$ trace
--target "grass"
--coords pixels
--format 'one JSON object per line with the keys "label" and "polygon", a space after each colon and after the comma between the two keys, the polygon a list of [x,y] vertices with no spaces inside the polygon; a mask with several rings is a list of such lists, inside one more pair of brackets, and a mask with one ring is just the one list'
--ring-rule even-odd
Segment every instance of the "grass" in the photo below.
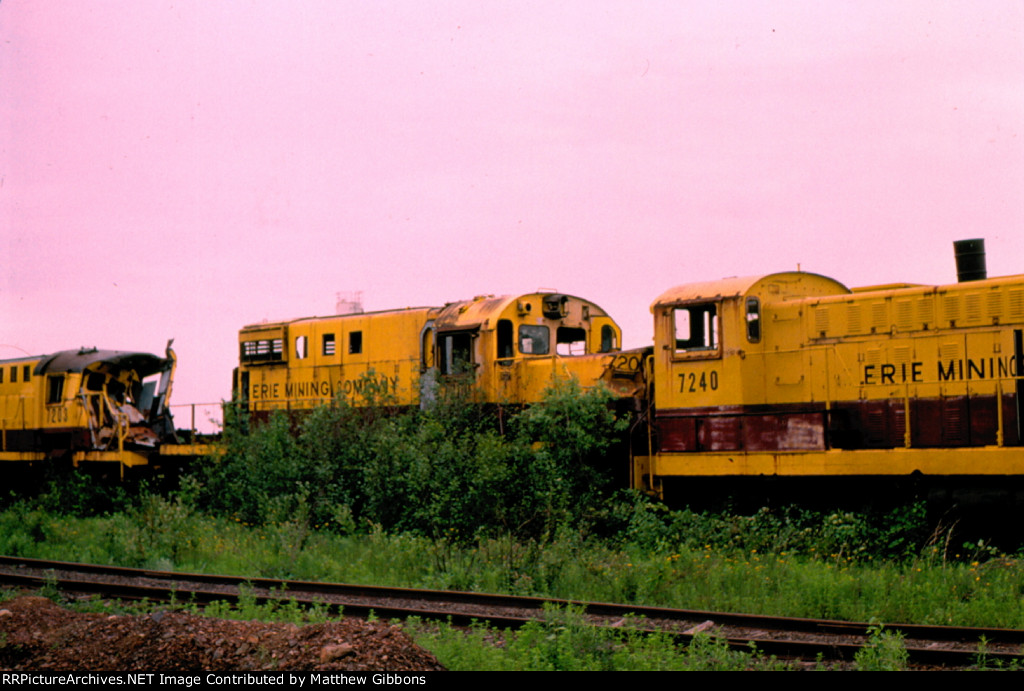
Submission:
{"label": "grass", "polygon": [[443,665],[452,670],[519,671],[706,671],[776,670],[790,669],[789,665],[759,654],[754,648],[744,651],[731,650],[725,641],[707,634],[698,634],[687,647],[679,649],[670,637],[660,634],[644,634],[629,626],[612,630],[595,628],[587,624],[579,609],[548,607],[542,621],[530,622],[516,632],[500,631],[479,622],[466,631],[444,624],[439,625],[413,621],[407,622],[407,629],[418,643],[435,654]]}
{"label": "grass", "polygon": [[[745,549],[732,543],[696,545],[601,540],[564,530],[545,543],[498,539],[482,540],[470,547],[411,535],[389,535],[380,530],[341,535],[288,521],[260,527],[188,511],[162,499],[135,511],[84,518],[57,515],[20,504],[0,513],[0,553],[30,557],[261,577],[354,582],[411,587],[446,588],[700,609],[896,623],[940,624],[1024,628],[1024,564],[1017,556],[969,553],[949,555],[929,547],[912,557],[885,559],[851,551]],[[515,632],[503,632],[479,623],[468,630],[416,621],[406,623],[407,631],[451,670],[697,670],[786,669],[785,665],[752,651],[734,651],[712,636],[700,636],[681,651],[666,636],[641,635],[627,625],[613,632],[589,628],[575,610],[549,609],[544,619]],[[214,603],[203,610],[189,602],[176,605],[184,610],[225,618],[280,620],[303,624],[333,618],[326,607],[306,610],[293,601],[260,603],[245,589],[237,604]],[[906,667],[906,653],[899,635],[877,624],[870,643],[856,658],[856,669],[892,670]],[[978,668],[990,668],[983,639],[979,641]],[[112,605],[91,601],[76,606],[96,611]],[[48,586],[46,595],[59,599],[60,593]]]}
{"label": "grass", "polygon": [[177,509],[154,505],[149,520],[140,523],[138,515],[125,513],[86,518],[60,516],[21,506],[0,513],[0,553],[29,557],[272,578],[337,581],[509,593],[582,600],[626,602],[648,605],[864,621],[1024,628],[1024,562],[1013,556],[954,561],[931,549],[911,558],[888,560],[838,554],[766,552],[735,547],[623,544],[618,547],[568,531],[544,543],[490,539],[465,548],[437,539],[372,531],[344,536],[287,523],[258,527],[189,512],[164,522],[156,513]]}
{"label": "grass", "polygon": [[886,631],[882,625],[876,625],[869,628],[869,643],[856,653],[854,663],[857,671],[906,671],[909,656],[903,642],[902,632]]}

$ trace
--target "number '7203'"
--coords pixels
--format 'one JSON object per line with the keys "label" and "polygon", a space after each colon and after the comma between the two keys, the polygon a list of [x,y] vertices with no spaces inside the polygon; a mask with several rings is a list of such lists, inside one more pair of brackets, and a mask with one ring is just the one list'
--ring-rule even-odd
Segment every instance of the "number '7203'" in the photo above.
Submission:
{"label": "number '7203'", "polygon": [[46,410],[49,423],[58,423],[67,422],[69,417],[67,408],[63,406],[49,406]]}

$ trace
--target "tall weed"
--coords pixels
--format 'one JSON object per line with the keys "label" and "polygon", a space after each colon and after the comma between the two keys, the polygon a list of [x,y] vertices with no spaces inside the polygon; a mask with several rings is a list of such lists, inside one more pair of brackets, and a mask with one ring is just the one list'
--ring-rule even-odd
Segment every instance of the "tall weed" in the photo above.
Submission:
{"label": "tall weed", "polygon": [[550,538],[562,524],[577,525],[591,520],[601,502],[607,478],[600,468],[621,426],[609,409],[610,394],[603,390],[583,391],[575,380],[553,383],[542,402],[508,418],[508,434],[501,434],[487,414],[460,389],[439,391],[432,407],[399,411],[388,406],[374,389],[376,378],[368,374],[360,391],[378,406],[354,407],[342,398],[294,419],[276,410],[265,423],[254,425],[236,413],[226,416],[222,453],[209,458],[194,476],[198,507],[248,523],[269,524],[304,513],[310,525],[349,533],[377,525],[389,532],[407,532],[465,545],[484,538],[507,535],[520,539]]}

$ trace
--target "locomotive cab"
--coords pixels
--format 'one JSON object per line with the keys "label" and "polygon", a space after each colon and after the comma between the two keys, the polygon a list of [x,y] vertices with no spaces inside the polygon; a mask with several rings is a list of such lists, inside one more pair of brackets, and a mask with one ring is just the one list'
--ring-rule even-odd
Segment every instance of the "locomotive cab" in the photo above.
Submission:
{"label": "locomotive cab", "polygon": [[434,324],[437,371],[440,376],[450,382],[471,380],[486,403],[532,403],[540,400],[553,379],[576,377],[584,388],[602,381],[621,397],[635,394],[640,359],[634,359],[635,369],[625,376],[612,376],[614,355],[620,352],[621,329],[597,304],[576,297],[558,293],[534,293],[519,296],[479,296],[471,300],[448,304],[439,314]]}
{"label": "locomotive cab", "polygon": [[28,360],[0,362],[0,369],[7,377],[0,376],[0,395],[3,405],[1,458],[8,460],[41,460],[69,456],[75,464],[85,461],[112,461],[127,466],[147,464],[149,455],[157,450],[162,443],[174,440],[174,427],[168,406],[176,359],[168,343],[167,357],[161,358],[152,354],[91,349],[61,352]]}
{"label": "locomotive cab", "polygon": [[808,374],[820,365],[818,355],[800,347],[801,301],[809,297],[848,294],[849,289],[830,278],[803,272],[783,272],[760,277],[735,278],[679,286],[663,293],[650,307],[654,317],[655,342],[652,364],[655,408],[651,413],[652,424],[647,456],[634,456],[632,484],[637,487],[660,492],[661,476],[706,476],[771,472],[772,466],[749,466],[750,461],[764,459],[749,452],[825,448],[823,400],[812,391],[815,379]]}

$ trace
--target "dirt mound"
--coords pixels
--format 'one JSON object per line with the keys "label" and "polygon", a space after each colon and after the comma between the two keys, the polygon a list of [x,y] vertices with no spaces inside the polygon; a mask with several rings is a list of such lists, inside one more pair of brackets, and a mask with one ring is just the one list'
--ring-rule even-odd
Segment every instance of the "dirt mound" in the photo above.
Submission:
{"label": "dirt mound", "polygon": [[434,671],[443,669],[433,655],[415,645],[398,627],[383,623],[350,619],[310,625],[212,619],[179,612],[157,612],[143,616],[78,613],[63,609],[46,598],[26,596],[0,604],[0,669],[44,671],[247,671],[270,670],[406,671]]}

